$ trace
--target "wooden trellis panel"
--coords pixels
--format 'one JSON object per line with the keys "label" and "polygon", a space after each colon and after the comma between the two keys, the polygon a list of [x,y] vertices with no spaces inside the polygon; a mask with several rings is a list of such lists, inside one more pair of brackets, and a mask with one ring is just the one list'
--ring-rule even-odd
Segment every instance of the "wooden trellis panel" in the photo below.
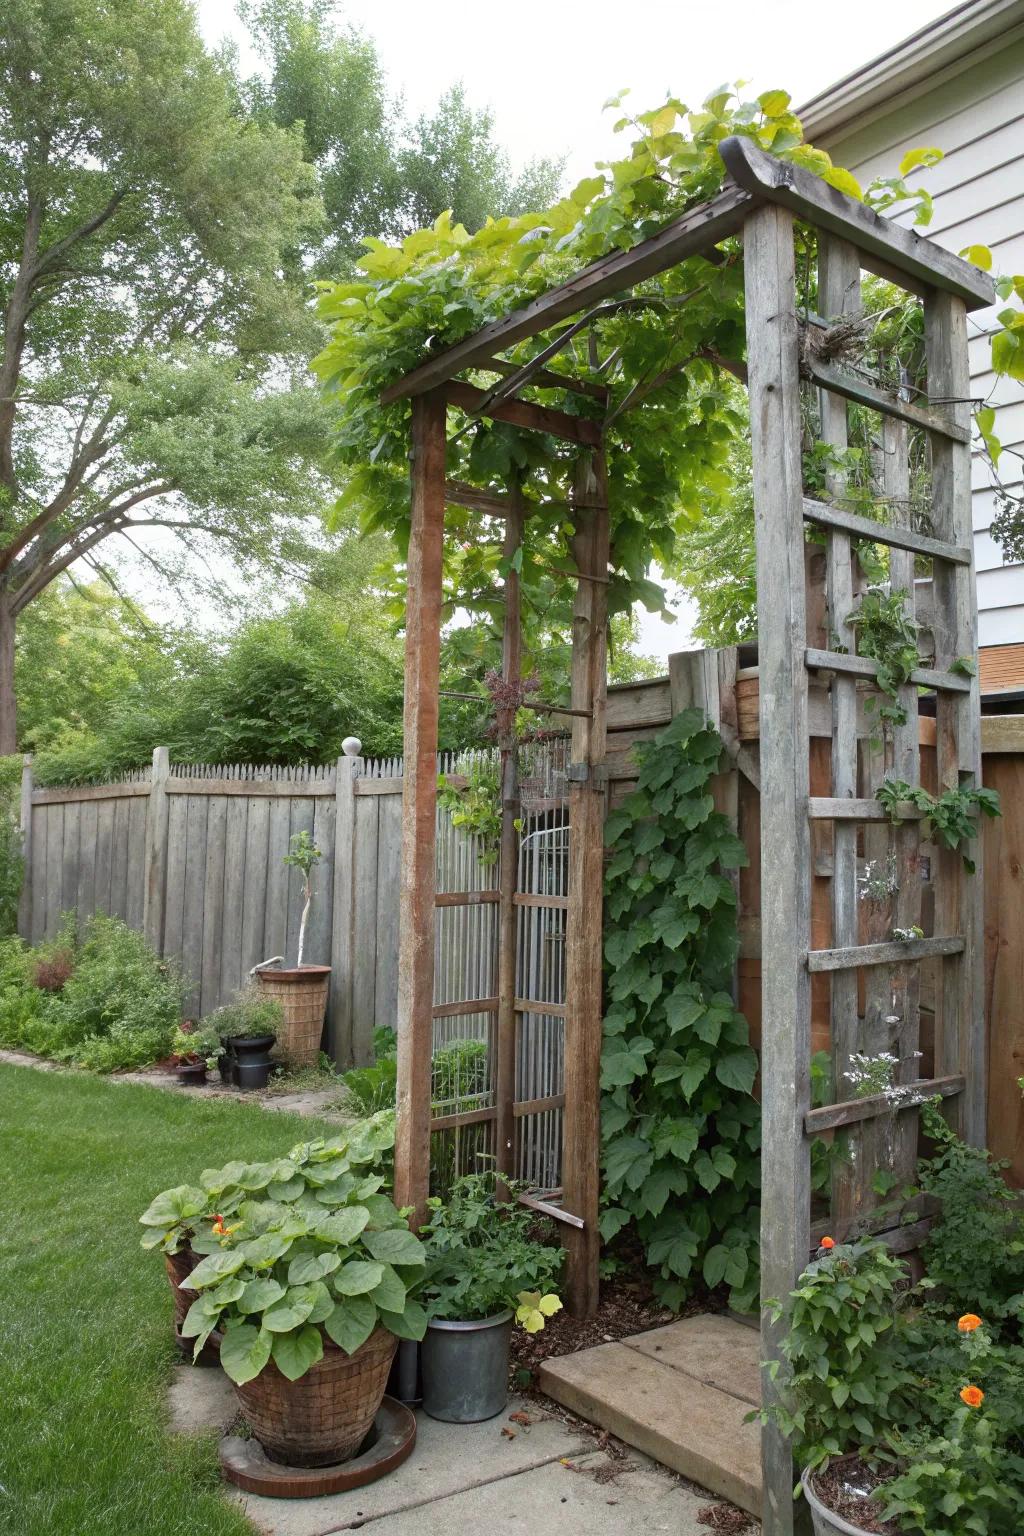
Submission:
{"label": "wooden trellis panel", "polygon": [[[893,941],[892,928],[916,925],[920,912],[918,819],[893,832],[875,793],[886,775],[920,783],[918,683],[935,691],[939,789],[981,780],[978,684],[950,670],[957,658],[976,656],[976,607],[971,545],[967,352],[964,297],[930,287],[923,293],[930,406],[913,406],[836,365],[810,366],[802,355],[796,301],[792,212],[775,202],[747,217],[744,240],[759,603],[762,866],[773,871],[773,898],[762,911],[762,1076],[763,1112],[762,1296],[785,1297],[821,1233],[811,1226],[810,1147],[813,1136],[834,1129],[846,1150],[834,1174],[832,1211],[825,1228],[837,1236],[894,1225],[873,1189],[879,1167],[907,1178],[916,1158],[916,1104],[941,1094],[959,1131],[975,1144],[984,1140],[985,1036],[983,1012],[981,873],[966,875],[959,852],[936,855],[934,935],[909,942]],[[883,741],[864,744],[857,697],[876,675],[876,662],[857,655],[855,538],[862,533],[891,548],[890,582],[913,616],[915,552],[930,555],[933,565],[935,657],[902,692],[908,718]],[[863,527],[841,508],[844,486],[836,475],[827,489],[838,507],[805,503],[801,469],[801,371],[819,387],[821,440],[841,449],[847,445],[847,400],[880,412],[884,494],[889,498],[888,521]],[[829,322],[859,311],[861,267],[871,264],[857,245],[855,221],[846,229],[819,233],[819,306]],[[810,1110],[811,975],[829,975],[836,1104]],[[771,1426],[763,1439],[765,1536],[790,1536],[794,1528],[790,1448]],[[907,434],[910,423],[924,429],[931,459],[931,534],[925,547],[898,524],[909,493]],[[809,796],[809,680],[811,676],[829,682],[832,720],[830,795]],[[804,524],[823,528],[826,544],[828,650],[814,644],[805,609]],[[812,948],[810,827],[831,826],[831,941],[828,949]],[[934,1078],[922,1082],[918,1072],[919,988],[916,972],[922,962],[937,967]],[[858,838],[869,858],[895,861],[899,890],[866,920],[858,895]],[[854,1054],[896,1056],[895,1083],[904,1096],[856,1097]],[[904,1249],[924,1228],[893,1230],[893,1245]],[[765,1324],[764,1357],[778,1359],[778,1338]],[[916,272],[904,284],[919,291]]]}

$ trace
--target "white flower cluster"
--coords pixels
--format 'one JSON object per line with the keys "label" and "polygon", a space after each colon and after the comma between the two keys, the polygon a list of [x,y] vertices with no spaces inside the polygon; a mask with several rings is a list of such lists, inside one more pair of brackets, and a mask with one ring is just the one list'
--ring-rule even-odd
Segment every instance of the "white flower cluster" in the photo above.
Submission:
{"label": "white flower cluster", "polygon": [[891,852],[884,866],[880,868],[878,860],[867,861],[862,874],[858,877],[859,900],[884,901],[899,891],[895,854]]}

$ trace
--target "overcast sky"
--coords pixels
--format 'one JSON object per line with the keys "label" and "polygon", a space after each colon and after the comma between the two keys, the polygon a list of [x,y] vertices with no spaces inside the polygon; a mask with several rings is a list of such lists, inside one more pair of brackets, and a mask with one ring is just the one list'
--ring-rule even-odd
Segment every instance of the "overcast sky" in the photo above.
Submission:
{"label": "overcast sky", "polygon": [[[693,106],[724,81],[749,80],[752,95],[769,88],[786,88],[798,105],[951,8],[937,0],[859,0],[856,5],[827,0],[809,6],[805,0],[713,0],[529,0],[455,5],[441,0],[345,0],[337,16],[374,37],[393,88],[414,114],[433,105],[448,84],[461,79],[473,104],[494,109],[497,135],[517,164],[538,156],[567,154],[569,177],[587,175],[594,161],[622,153],[622,141],[609,131],[614,114],[601,114],[602,102],[626,86],[631,90],[630,106],[642,111],[673,94]],[[196,0],[201,26],[209,44],[229,35],[243,48],[243,66],[254,67],[232,0]],[[678,622],[672,626],[644,617],[642,648],[661,657],[689,643],[686,603],[679,603]]]}

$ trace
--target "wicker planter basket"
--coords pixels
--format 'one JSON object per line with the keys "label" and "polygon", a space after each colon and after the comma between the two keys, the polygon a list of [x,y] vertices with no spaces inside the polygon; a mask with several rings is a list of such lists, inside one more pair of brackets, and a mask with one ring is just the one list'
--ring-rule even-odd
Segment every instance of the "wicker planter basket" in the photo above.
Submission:
{"label": "wicker planter basket", "polygon": [[173,1295],[175,1322],[177,1329],[181,1327],[192,1304],[196,1300],[198,1292],[188,1289],[180,1289],[182,1283],[199,1263],[203,1255],[195,1253],[189,1248],[183,1248],[173,1254],[165,1253],[165,1264]]}
{"label": "wicker planter basket", "polygon": [[256,973],[261,992],[281,1003],[284,1013],[284,1021],[278,1032],[278,1045],[291,1066],[314,1065],[318,1059],[328,998],[331,970],[330,966],[306,965],[301,967],[260,970]]}
{"label": "wicker planter basket", "polygon": [[382,1400],[398,1338],[380,1326],[361,1347],[349,1356],[324,1336],[324,1357],[296,1382],[289,1381],[271,1361],[254,1380],[234,1388],[240,1408],[270,1459],[301,1468],[334,1465],[354,1456],[373,1424]]}

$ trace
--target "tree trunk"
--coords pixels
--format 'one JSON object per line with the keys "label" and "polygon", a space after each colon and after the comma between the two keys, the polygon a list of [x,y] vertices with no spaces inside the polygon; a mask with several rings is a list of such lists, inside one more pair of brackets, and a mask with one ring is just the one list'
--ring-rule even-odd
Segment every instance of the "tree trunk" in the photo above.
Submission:
{"label": "tree trunk", "polygon": [[0,587],[0,755],[11,755],[17,751],[17,710],[14,677],[15,649],[15,620],[9,592]]}

